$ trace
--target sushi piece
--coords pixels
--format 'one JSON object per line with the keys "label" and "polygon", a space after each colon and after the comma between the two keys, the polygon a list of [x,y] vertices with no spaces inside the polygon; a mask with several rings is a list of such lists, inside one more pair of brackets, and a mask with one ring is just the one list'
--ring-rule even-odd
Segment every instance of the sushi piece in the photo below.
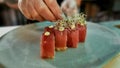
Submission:
{"label": "sushi piece", "polygon": [[85,24],[78,24],[79,36],[79,42],[80,42],[84,43],[86,38],[86,36],[87,28]]}
{"label": "sushi piece", "polygon": [[73,17],[76,18],[76,26],[79,31],[79,42],[84,43],[86,38],[87,29],[86,22],[86,15],[82,13],[79,14]]}
{"label": "sushi piece", "polygon": [[56,24],[54,31],[55,39],[55,50],[58,51],[63,51],[67,49],[67,44],[66,46],[67,42],[67,31],[64,26],[65,24],[66,23],[62,21],[58,21]]}
{"label": "sushi piece", "polygon": [[79,41],[79,32],[75,25],[75,24],[74,20],[68,19],[69,20],[65,23],[67,23],[66,27],[67,31],[67,47],[73,48],[77,48]]}
{"label": "sushi piece", "polygon": [[55,41],[54,34],[47,31],[42,34],[40,47],[41,49],[40,50],[41,54],[41,58],[45,59],[50,58],[50,59],[54,58],[55,52]]}
{"label": "sushi piece", "polygon": [[79,30],[76,29],[75,25],[74,25],[70,28],[68,28],[67,33],[67,40],[68,38],[67,43],[67,47],[73,48],[77,48],[78,47],[79,39]]}
{"label": "sushi piece", "polygon": [[64,29],[64,27],[61,27],[60,30],[55,30],[57,29],[54,30],[55,36],[55,47],[56,51],[63,51],[67,49],[67,44],[66,46],[67,42],[67,31],[68,30]]}

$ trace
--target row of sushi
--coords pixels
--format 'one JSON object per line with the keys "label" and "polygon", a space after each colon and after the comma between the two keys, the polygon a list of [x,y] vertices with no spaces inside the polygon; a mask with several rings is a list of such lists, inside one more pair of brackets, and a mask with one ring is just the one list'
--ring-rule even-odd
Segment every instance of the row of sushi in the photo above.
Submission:
{"label": "row of sushi", "polygon": [[85,41],[87,28],[86,23],[86,15],[81,13],[82,14],[78,14],[71,17],[65,18],[64,20],[60,20],[55,23],[55,25],[50,25],[52,26],[45,27],[44,32],[41,37],[40,52],[41,59],[42,58],[46,59],[49,58],[54,58],[55,54],[55,50],[58,51],[64,51],[68,48],[77,48],[79,42],[82,43],[86,42]]}

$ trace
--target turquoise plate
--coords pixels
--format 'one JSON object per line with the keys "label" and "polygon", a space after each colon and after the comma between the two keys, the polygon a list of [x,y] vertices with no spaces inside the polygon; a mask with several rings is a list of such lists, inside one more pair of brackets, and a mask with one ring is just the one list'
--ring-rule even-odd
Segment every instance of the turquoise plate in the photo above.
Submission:
{"label": "turquoise plate", "polygon": [[120,38],[118,34],[108,28],[97,24],[91,23],[87,23],[88,25],[86,42],[84,43],[80,43],[78,46],[78,48],[68,48],[66,51],[62,52],[56,52],[55,58],[46,60],[40,58],[40,39],[41,33],[42,33],[45,26],[53,24],[49,22],[43,22],[45,23],[40,23],[29,25],[23,26],[8,33],[8,34],[1,38],[0,43],[0,65],[1,63],[4,67],[2,68],[102,68],[102,65],[112,58],[114,56],[120,52]]}

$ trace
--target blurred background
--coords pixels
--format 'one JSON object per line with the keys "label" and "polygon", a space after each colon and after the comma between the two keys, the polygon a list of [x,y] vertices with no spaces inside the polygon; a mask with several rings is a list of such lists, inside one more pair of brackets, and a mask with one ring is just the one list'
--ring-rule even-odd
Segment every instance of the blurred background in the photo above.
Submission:
{"label": "blurred background", "polygon": [[[120,7],[119,9],[120,4],[120,0],[82,0],[79,10],[81,10],[79,11],[87,14],[87,21],[91,21],[96,23],[100,23],[106,21],[111,21],[120,20]],[[28,21],[30,20],[28,20],[22,15],[17,6],[17,0],[0,0],[0,26],[7,26],[22,25],[30,23]],[[59,2],[61,0],[58,0],[58,4]],[[34,21],[29,21],[32,22]]]}

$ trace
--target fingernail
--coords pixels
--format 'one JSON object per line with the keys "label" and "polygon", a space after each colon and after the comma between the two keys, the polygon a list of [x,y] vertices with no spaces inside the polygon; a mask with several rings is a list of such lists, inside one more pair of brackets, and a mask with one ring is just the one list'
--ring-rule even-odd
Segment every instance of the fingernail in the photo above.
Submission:
{"label": "fingernail", "polygon": [[51,22],[55,22],[56,20],[57,19],[53,19],[52,21],[51,19]]}
{"label": "fingernail", "polygon": [[62,18],[66,18],[65,14],[63,12],[61,16]]}
{"label": "fingernail", "polygon": [[62,13],[58,19],[65,19],[66,17],[64,13]]}

